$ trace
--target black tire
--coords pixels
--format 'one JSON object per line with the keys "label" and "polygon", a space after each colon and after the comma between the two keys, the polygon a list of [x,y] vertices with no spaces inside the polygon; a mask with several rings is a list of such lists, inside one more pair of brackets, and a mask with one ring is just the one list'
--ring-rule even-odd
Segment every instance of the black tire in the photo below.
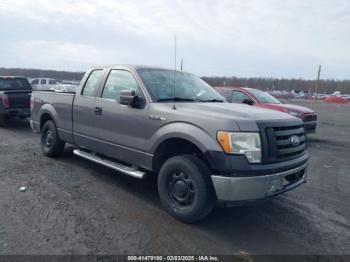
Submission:
{"label": "black tire", "polygon": [[216,201],[216,197],[210,176],[211,172],[205,163],[197,157],[190,155],[182,155],[170,158],[164,163],[160,170],[158,178],[158,190],[161,201],[167,212],[169,213],[177,219],[185,223],[195,223],[207,216],[211,212],[215,205]]}
{"label": "black tire", "polygon": [[44,124],[41,130],[41,147],[42,151],[46,156],[51,157],[55,157],[60,155],[64,150],[65,142],[59,139],[56,127],[53,121],[49,120],[44,123]]}

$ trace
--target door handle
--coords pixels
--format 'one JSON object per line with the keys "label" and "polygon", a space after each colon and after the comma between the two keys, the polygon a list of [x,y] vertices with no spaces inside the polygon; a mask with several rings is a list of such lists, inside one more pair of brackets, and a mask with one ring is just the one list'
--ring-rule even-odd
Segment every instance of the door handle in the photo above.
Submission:
{"label": "door handle", "polygon": [[95,110],[94,111],[96,115],[102,115],[102,108],[100,107],[95,107]]}

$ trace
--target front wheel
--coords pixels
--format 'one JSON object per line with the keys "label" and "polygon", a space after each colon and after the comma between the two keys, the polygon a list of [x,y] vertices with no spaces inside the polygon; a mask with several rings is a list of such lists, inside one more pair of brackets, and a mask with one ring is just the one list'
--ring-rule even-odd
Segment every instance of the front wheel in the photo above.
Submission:
{"label": "front wheel", "polygon": [[49,120],[45,122],[41,130],[41,145],[42,151],[46,156],[50,157],[54,157],[58,156],[63,152],[65,144],[65,142],[59,139],[56,127],[53,121]]}
{"label": "front wheel", "polygon": [[193,223],[202,219],[211,212],[215,205],[216,199],[215,194],[210,176],[211,174],[209,169],[205,163],[197,157],[190,155],[174,156],[166,161],[161,168],[158,178],[158,190],[161,201],[167,212],[179,220],[186,223]]}

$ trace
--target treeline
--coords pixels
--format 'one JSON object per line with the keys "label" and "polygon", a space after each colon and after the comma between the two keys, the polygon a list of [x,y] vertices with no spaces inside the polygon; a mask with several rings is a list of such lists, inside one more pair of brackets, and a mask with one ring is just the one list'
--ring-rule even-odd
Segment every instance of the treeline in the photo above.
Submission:
{"label": "treeline", "polygon": [[[212,86],[227,86],[246,87],[257,88],[263,90],[275,90],[282,91],[284,90],[289,91],[293,90],[302,91],[310,93],[314,93],[316,88],[316,80],[290,79],[261,78],[249,78],[227,77],[202,77],[202,79]],[[317,93],[325,93],[329,94],[335,91],[339,91],[349,94],[350,92],[350,80],[337,80],[330,79],[326,80],[320,80]]]}
{"label": "treeline", "polygon": [[53,70],[28,69],[16,68],[0,68],[0,75],[5,76],[3,75],[12,76],[22,76],[30,78],[51,78],[59,80],[71,80],[80,81],[84,73],[82,72],[57,71]]}
{"label": "treeline", "polygon": [[[260,78],[250,78],[228,77],[202,77],[202,79],[212,86],[241,86],[261,89],[262,90],[277,90],[281,91],[285,90],[287,91],[296,90],[311,93],[315,93],[316,84],[316,80],[290,79]],[[39,78],[37,77],[53,78],[59,80],[72,80],[79,81],[85,73],[81,72],[58,71],[52,70],[29,69],[15,68],[0,68],[0,75],[11,75],[22,76],[30,78]],[[337,80],[329,79],[327,80],[321,80],[318,89],[318,93],[332,93],[335,91],[340,91],[343,93],[350,93],[350,80]]]}

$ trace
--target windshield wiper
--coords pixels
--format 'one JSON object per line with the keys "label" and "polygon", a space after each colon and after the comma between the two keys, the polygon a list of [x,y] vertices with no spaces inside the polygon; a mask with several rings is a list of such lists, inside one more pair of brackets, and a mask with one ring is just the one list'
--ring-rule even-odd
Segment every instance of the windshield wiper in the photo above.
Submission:
{"label": "windshield wiper", "polygon": [[224,102],[224,100],[218,99],[210,99],[206,100],[199,100],[202,102]]}
{"label": "windshield wiper", "polygon": [[189,98],[174,97],[170,97],[168,98],[162,98],[157,100],[157,102],[172,101],[187,101],[192,102],[196,100]]}

